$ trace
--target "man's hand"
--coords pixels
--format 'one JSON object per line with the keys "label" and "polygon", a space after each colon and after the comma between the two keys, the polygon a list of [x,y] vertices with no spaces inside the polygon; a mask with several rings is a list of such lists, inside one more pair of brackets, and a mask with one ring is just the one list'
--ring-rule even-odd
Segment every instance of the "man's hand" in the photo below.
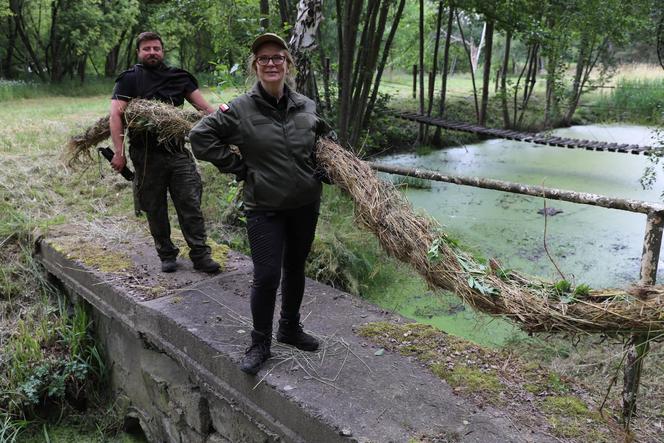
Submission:
{"label": "man's hand", "polygon": [[126,166],[126,158],[123,153],[118,153],[116,152],[111,161],[111,165],[115,171],[120,172],[121,172],[124,167]]}

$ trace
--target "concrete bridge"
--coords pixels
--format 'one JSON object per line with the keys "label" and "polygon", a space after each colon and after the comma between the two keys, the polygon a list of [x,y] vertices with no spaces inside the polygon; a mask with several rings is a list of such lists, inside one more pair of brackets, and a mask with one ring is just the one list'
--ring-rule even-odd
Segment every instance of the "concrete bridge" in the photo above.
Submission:
{"label": "concrete bridge", "polygon": [[92,306],[95,328],[110,370],[111,385],[126,413],[126,423],[139,426],[150,442],[380,442],[541,442],[558,440],[523,425],[505,412],[486,405],[478,408],[477,403],[456,394],[451,387],[414,359],[388,352],[376,352],[378,348],[356,333],[357,326],[376,321],[406,321],[350,295],[309,280],[302,310],[306,326],[324,342],[319,352],[306,354],[280,344],[274,347],[274,356],[256,378],[241,373],[237,365],[250,337],[248,290],[251,280],[251,260],[231,251],[225,271],[213,277],[193,271],[188,260],[180,259],[180,269],[174,274],[160,274],[150,239],[141,231],[104,236],[90,230],[64,225],[38,240],[38,255],[45,268],[61,282],[73,298],[81,298]]}

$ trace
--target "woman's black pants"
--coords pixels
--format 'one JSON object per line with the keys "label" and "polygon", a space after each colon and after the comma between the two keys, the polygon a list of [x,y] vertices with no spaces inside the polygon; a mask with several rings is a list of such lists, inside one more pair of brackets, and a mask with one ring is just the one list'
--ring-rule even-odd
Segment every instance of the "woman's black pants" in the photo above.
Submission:
{"label": "woman's black pants", "polygon": [[281,318],[297,321],[304,291],[305,277],[304,273],[305,263],[314,238],[320,203],[318,201],[300,208],[277,211],[247,211],[247,229],[254,269],[251,293],[251,308],[254,330],[267,334],[271,334],[276,296],[280,278],[282,298]]}

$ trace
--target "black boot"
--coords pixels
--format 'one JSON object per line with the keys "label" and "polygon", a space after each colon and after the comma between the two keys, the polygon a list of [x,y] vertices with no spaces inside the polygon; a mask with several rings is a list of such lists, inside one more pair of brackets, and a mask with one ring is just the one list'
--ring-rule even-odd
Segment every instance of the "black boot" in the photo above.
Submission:
{"label": "black boot", "polygon": [[220,269],[220,265],[209,256],[206,256],[199,259],[192,260],[194,269],[200,271],[211,274],[217,273]]}
{"label": "black boot", "polygon": [[254,330],[251,333],[252,343],[245,353],[240,366],[241,370],[246,373],[252,375],[256,375],[265,361],[271,357],[270,349],[271,343],[271,335]]}
{"label": "black boot", "polygon": [[299,321],[299,313],[296,317],[289,319],[282,317],[279,321],[279,326],[277,334],[277,341],[283,343],[292,345],[301,350],[308,351],[315,351],[319,348],[319,343],[317,339],[303,331],[302,325]]}
{"label": "black boot", "polygon": [[177,269],[177,264],[176,259],[163,259],[161,263],[161,271],[165,273],[171,273],[176,271]]}

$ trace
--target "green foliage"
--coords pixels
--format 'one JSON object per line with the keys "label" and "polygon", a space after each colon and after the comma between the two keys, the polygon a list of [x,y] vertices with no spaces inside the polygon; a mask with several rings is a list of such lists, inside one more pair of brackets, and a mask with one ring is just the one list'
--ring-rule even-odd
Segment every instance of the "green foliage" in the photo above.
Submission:
{"label": "green foliage", "polygon": [[575,297],[580,298],[584,298],[589,296],[590,294],[591,288],[589,285],[585,284],[579,284],[579,285],[575,287],[574,292]]}
{"label": "green foliage", "polygon": [[[108,53],[127,33],[137,20],[139,1],[135,0],[59,0],[50,2],[40,1],[19,1],[11,2],[11,13],[17,18],[11,23],[2,19],[2,27],[9,25],[16,28],[3,30],[14,37],[9,40],[14,46],[10,50],[9,54],[17,58],[6,60],[15,63],[15,67],[5,66],[3,74],[11,76],[20,68],[25,71],[19,73],[24,78],[38,78],[43,81],[60,82],[66,78],[80,78],[84,75],[88,59],[94,60],[95,54],[103,64]],[[25,36],[25,38],[17,38],[17,34]],[[4,49],[2,55],[7,56]],[[91,66],[96,70],[96,64]]]}
{"label": "green foliage", "polygon": [[352,205],[350,200],[334,187],[325,186],[317,233],[305,269],[307,276],[342,290],[356,294],[360,294],[369,286],[379,269],[380,252],[373,238],[358,230],[353,226]]}
{"label": "green foliage", "polygon": [[11,416],[3,412],[4,413],[0,413],[0,442],[7,443],[14,443],[25,424],[24,422],[13,420]]}
{"label": "green foliage", "polygon": [[664,125],[664,78],[658,79],[620,79],[610,93],[600,95],[588,112],[593,112],[593,119],[608,120],[621,120],[644,124]]}
{"label": "green foliage", "polygon": [[427,252],[427,257],[428,261],[434,264],[440,262],[443,258],[441,247],[445,243],[445,239],[442,235],[434,239]]}
{"label": "green foliage", "polygon": [[561,297],[566,295],[570,293],[571,291],[572,286],[570,282],[566,280],[560,280],[553,285],[553,288],[556,294]]}
{"label": "green foliage", "polygon": [[211,0],[200,1],[166,1],[151,5],[147,13],[148,26],[159,31],[166,44],[167,56],[175,64],[196,72],[211,71],[221,64],[230,68],[237,64],[241,72],[248,53],[249,44],[261,30],[259,23],[259,2],[247,0],[228,2],[222,2]]}
{"label": "green foliage", "polygon": [[63,406],[69,401],[79,402],[94,392],[106,375],[106,369],[100,353],[91,336],[91,322],[83,305],[76,305],[72,314],[68,314],[64,301],[60,300],[60,308],[58,312],[46,312],[38,319],[29,322],[23,321],[18,322],[17,332],[8,342],[4,349],[6,360],[0,368],[2,372],[0,379],[0,407],[15,417],[20,416],[29,417],[38,409],[54,403]]}
{"label": "green foliage", "polygon": [[241,66],[237,63],[229,67],[224,63],[211,61],[210,64],[213,68],[208,84],[211,86],[213,91],[218,94],[225,89],[231,87],[238,90],[244,84],[245,78],[244,78]]}
{"label": "green foliage", "polygon": [[586,284],[580,284],[573,288],[571,283],[566,280],[560,280],[553,285],[553,293],[564,303],[570,303],[582,298],[588,297],[592,288]]}
{"label": "green foliage", "polygon": [[570,387],[561,379],[560,375],[554,372],[550,372],[548,377],[547,384],[547,388],[557,393],[566,393],[570,391]]}

